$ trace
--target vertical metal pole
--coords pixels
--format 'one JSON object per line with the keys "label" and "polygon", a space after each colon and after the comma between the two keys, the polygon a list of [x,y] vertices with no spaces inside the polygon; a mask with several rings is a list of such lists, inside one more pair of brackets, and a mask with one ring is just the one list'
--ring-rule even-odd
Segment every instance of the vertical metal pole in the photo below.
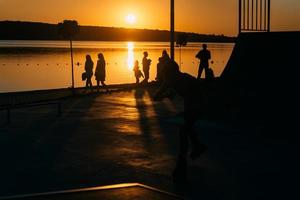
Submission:
{"label": "vertical metal pole", "polygon": [[241,12],[242,7],[241,3],[242,5],[242,0],[239,0],[239,18],[238,22],[239,24],[239,28],[238,32],[240,35],[242,26],[241,24],[242,22],[242,18],[241,20],[242,16],[241,17],[242,13],[242,10]]}
{"label": "vertical metal pole", "polygon": [[247,0],[247,28],[249,31],[249,27],[250,21],[249,23],[250,19],[250,7],[249,0]]}
{"label": "vertical metal pole", "polygon": [[258,29],[258,0],[256,0],[256,32]]}
{"label": "vertical metal pole", "polygon": [[270,32],[270,28],[271,14],[271,7],[270,2],[272,1],[268,0],[268,23],[267,27],[268,25],[267,29],[269,29],[266,31]]}
{"label": "vertical metal pole", "polygon": [[268,30],[267,29],[267,0],[264,0],[264,31]]}
{"label": "vertical metal pole", "polygon": [[264,0],[260,0],[260,30],[262,30],[262,1]]}
{"label": "vertical metal pole", "polygon": [[245,7],[246,2],[245,1],[247,0],[243,0],[243,27],[241,28],[245,29],[246,27],[246,5]]}
{"label": "vertical metal pole", "polygon": [[252,15],[251,28],[253,31],[254,27],[254,0],[250,0],[252,1]]}
{"label": "vertical metal pole", "polygon": [[72,86],[71,86],[73,90],[74,88],[74,68],[73,57],[73,53],[72,40],[70,40],[70,44],[71,54],[71,60],[72,74]]}
{"label": "vertical metal pole", "polygon": [[174,0],[171,0],[171,4],[170,7],[171,5],[170,12],[171,12],[170,15],[171,15],[170,18],[170,46],[171,58],[174,62],[175,58],[175,51],[174,47],[175,37],[175,24],[174,20],[175,22],[174,15]]}

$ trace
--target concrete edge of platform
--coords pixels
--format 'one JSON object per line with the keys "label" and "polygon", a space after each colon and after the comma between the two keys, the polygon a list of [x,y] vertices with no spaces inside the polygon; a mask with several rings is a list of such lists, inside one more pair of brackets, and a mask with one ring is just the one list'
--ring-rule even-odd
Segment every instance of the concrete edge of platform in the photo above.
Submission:
{"label": "concrete edge of platform", "polygon": [[77,189],[63,190],[50,192],[40,193],[27,194],[19,195],[6,196],[0,197],[0,200],[18,199],[34,197],[50,196],[54,195],[65,194],[77,193],[86,192],[90,192],[104,190],[121,189],[135,187],[139,187],[153,191],[159,193],[172,197],[179,199],[185,199],[181,196],[179,196],[166,191],[161,190],[153,187],[138,183],[123,183],[119,184],[109,185],[103,186],[93,187]]}

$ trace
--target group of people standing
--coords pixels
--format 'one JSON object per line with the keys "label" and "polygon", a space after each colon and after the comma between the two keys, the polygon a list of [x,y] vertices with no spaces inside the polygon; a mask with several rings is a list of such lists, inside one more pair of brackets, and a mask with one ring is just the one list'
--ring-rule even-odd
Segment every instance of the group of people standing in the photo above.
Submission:
{"label": "group of people standing", "polygon": [[[98,59],[95,72],[95,78],[97,82],[97,90],[99,90],[100,84],[101,82],[102,86],[106,86],[105,82],[106,72],[106,63],[104,57],[102,53],[99,53],[98,55]],[[85,80],[86,82],[86,88],[90,88],[92,91],[93,89],[92,81],[94,64],[93,62],[90,55],[86,55],[85,70],[85,71],[82,75],[82,80]]]}
{"label": "group of people standing", "polygon": [[[196,58],[200,59],[199,69],[197,78],[185,73],[181,72],[177,63],[170,58],[166,50],[163,50],[162,55],[158,60],[157,69],[157,75],[156,80],[159,84],[159,88],[153,96],[153,100],[158,101],[173,94],[171,91],[174,91],[184,99],[184,110],[183,114],[184,122],[180,127],[179,136],[180,140],[178,157],[176,166],[173,172],[174,181],[182,181],[186,180],[187,172],[188,153],[190,152],[190,158],[193,160],[197,159],[202,153],[206,151],[207,147],[199,141],[197,134],[194,128],[196,122],[199,117],[205,116],[209,107],[207,99],[207,90],[205,86],[211,82],[207,81],[199,81],[199,80],[204,69],[206,78],[209,79],[209,61],[211,58],[211,54],[206,44],[203,44],[203,49],[198,52]],[[147,83],[149,79],[149,74],[151,61],[148,57],[148,53],[144,51],[143,66],[143,74],[139,67],[139,63],[137,60],[133,69],[136,79],[136,83],[139,83],[140,77],[144,77],[143,83]],[[98,89],[101,82],[104,87],[105,85],[105,62],[103,54],[98,54],[98,59],[95,73]],[[91,79],[93,75],[93,62],[90,55],[86,56],[85,70],[86,86],[92,88],[92,84]]]}
{"label": "group of people standing", "polygon": [[[106,74],[106,63],[103,54],[99,52],[98,59],[96,67],[95,74],[93,72],[94,64],[92,60],[90,55],[86,55],[85,67],[85,71],[82,75],[82,80],[86,81],[86,88],[93,90],[92,78],[94,74],[97,82],[97,90],[99,90],[100,82],[102,86],[106,86],[105,82]],[[197,79],[200,79],[204,69],[206,79],[214,77],[213,72],[209,66],[209,61],[211,58],[211,52],[207,49],[207,45],[203,43],[202,47],[203,49],[198,52],[196,56],[200,61],[200,65],[199,66]],[[140,78],[142,77],[145,79],[141,83],[146,84],[148,83],[150,77],[150,73],[151,59],[148,58],[149,54],[146,50],[143,54],[144,56],[142,62],[142,67],[143,73],[140,69],[138,60],[136,60],[133,69],[136,80],[136,84],[140,83]],[[170,61],[170,57],[166,50],[162,50],[162,56],[158,58],[157,70],[156,81],[160,84],[163,82],[165,70],[166,67]]]}
{"label": "group of people standing", "polygon": [[150,75],[149,76],[150,72],[150,66],[152,61],[148,57],[148,52],[144,51],[146,52],[143,53],[144,55],[142,62],[144,75],[139,68],[139,63],[137,59],[135,62],[135,64],[133,69],[136,80],[136,83],[139,84],[139,79],[142,77],[145,79],[141,82],[144,83],[148,83]]}

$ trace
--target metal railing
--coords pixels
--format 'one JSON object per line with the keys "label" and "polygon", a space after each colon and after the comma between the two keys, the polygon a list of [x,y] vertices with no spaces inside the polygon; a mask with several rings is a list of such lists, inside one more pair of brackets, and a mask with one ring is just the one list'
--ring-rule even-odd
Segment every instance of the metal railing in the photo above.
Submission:
{"label": "metal railing", "polygon": [[47,102],[33,103],[29,103],[14,105],[9,105],[2,107],[0,107],[0,111],[5,111],[8,113],[6,114],[7,120],[5,124],[10,124],[11,122],[11,111],[16,109],[27,108],[34,107],[38,107],[52,105],[56,105],[57,107],[57,116],[61,116],[62,114],[62,103],[59,101],[51,101]]}
{"label": "metal railing", "polygon": [[271,3],[270,5],[271,0],[239,0],[239,33],[244,32],[270,32],[270,23]]}

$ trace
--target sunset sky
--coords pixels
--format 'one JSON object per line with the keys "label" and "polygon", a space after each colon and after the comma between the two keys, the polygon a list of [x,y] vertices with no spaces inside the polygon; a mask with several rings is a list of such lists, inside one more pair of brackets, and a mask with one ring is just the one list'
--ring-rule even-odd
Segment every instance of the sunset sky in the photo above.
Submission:
{"label": "sunset sky", "polygon": [[[56,23],[63,21],[65,19],[75,19],[82,25],[90,25],[116,27],[124,27],[154,29],[169,29],[169,0],[0,0],[0,20],[11,20],[30,21]],[[237,35],[237,0],[175,0],[176,10],[176,30],[210,34],[216,34]],[[271,0],[272,4],[272,15],[271,30],[300,30],[300,0]],[[135,19],[130,24],[128,21],[128,15],[134,15]]]}

